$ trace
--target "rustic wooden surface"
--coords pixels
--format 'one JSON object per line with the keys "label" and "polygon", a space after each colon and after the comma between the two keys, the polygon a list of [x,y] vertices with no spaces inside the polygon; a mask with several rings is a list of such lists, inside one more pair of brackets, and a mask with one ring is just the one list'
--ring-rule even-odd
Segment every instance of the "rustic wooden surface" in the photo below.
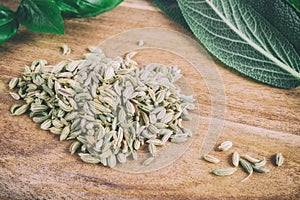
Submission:
{"label": "rustic wooden surface", "polygon": [[[59,142],[58,138],[46,131],[42,131],[26,116],[12,117],[8,111],[10,106],[14,102],[8,94],[7,83],[11,77],[20,75],[23,70],[24,65],[37,58],[46,58],[51,64],[67,58],[78,58],[86,52],[86,47],[90,45],[96,45],[114,35],[132,29],[146,27],[156,27],[179,31],[188,34],[178,25],[165,16],[148,1],[138,0],[127,0],[116,9],[94,18],[65,20],[66,35],[54,35],[33,33],[22,28],[12,40],[0,45],[0,114],[0,199],[80,199],[159,199],[300,199],[300,88],[289,90],[276,89],[244,78],[229,70],[215,60],[215,64],[220,73],[223,80],[226,94],[226,114],[224,128],[217,144],[225,140],[232,140],[235,148],[225,153],[212,151],[212,155],[219,157],[223,161],[216,165],[205,162],[198,157],[204,137],[208,129],[211,118],[211,106],[210,94],[202,78],[191,68],[183,69],[183,74],[193,88],[199,104],[200,114],[199,130],[194,134],[192,144],[184,154],[172,164],[162,169],[153,172],[140,174],[124,173],[97,165],[86,164],[80,161],[77,156],[71,156],[67,150],[70,142]],[[229,167],[228,160],[230,155],[235,149],[242,154],[246,153],[259,157],[265,156],[268,160],[267,166],[272,170],[268,174],[254,174],[246,183],[239,182],[248,175],[240,169],[233,176],[221,178],[212,175],[211,171],[219,167]],[[149,50],[136,57],[137,62],[144,63],[155,60],[164,64],[184,66],[189,64],[183,59],[178,58],[174,59],[171,53]],[[271,156],[278,152],[282,152],[286,161],[282,167],[275,167],[272,163]],[[59,46],[64,43],[68,44],[74,52],[67,57],[60,55]],[[0,3],[15,8],[19,1],[0,0]]]}

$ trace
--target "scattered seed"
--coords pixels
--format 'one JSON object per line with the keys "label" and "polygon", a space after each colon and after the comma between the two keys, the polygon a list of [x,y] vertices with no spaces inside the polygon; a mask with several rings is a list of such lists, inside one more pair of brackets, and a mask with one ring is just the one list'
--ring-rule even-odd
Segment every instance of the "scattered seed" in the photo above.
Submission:
{"label": "scattered seed", "polygon": [[232,174],[238,169],[236,168],[223,168],[215,170],[214,169],[213,173],[218,176],[227,176]]}
{"label": "scattered seed", "polygon": [[266,164],[266,160],[265,157],[258,162],[254,163],[255,166],[259,168],[265,165]]}
{"label": "scattered seed", "polygon": [[258,163],[260,160],[252,157],[246,154],[246,155],[243,156],[245,159],[252,163]]}
{"label": "scattered seed", "polygon": [[242,182],[246,181],[252,174],[253,173],[253,169],[250,163],[247,161],[243,159],[240,159],[240,164],[244,170],[244,171],[248,173],[249,175],[240,182]]}
{"label": "scattered seed", "polygon": [[9,93],[13,99],[18,100],[20,99],[20,97],[17,93],[11,92],[9,92]]}
{"label": "scattered seed", "polygon": [[232,155],[232,162],[233,166],[238,167],[239,163],[240,157],[238,153],[238,152],[235,151]]}
{"label": "scattered seed", "polygon": [[266,168],[256,167],[258,166],[252,165],[252,167],[255,172],[262,173],[266,173],[270,171],[270,169]]}
{"label": "scattered seed", "polygon": [[171,138],[171,142],[173,143],[177,143],[177,144],[185,142],[187,139],[186,137],[173,137],[175,138]]}
{"label": "scattered seed", "polygon": [[218,149],[222,151],[226,151],[230,149],[233,145],[234,144],[230,141],[225,141],[222,143],[221,144],[218,148]]}
{"label": "scattered seed", "polygon": [[212,163],[219,163],[220,161],[220,160],[210,155],[206,155],[202,157],[205,159],[203,160],[205,160]]}
{"label": "scattered seed", "polygon": [[137,46],[143,46],[144,44],[144,40],[139,40],[137,44],[139,45]]}
{"label": "scattered seed", "polygon": [[151,157],[147,158],[143,163],[143,166],[148,166],[152,161],[153,163],[154,158],[155,157]]}
{"label": "scattered seed", "polygon": [[277,153],[275,157],[276,161],[275,162],[276,166],[281,166],[284,162],[284,158],[282,154],[283,153]]}
{"label": "scattered seed", "polygon": [[62,55],[67,55],[71,53],[71,49],[65,44],[64,43],[61,47],[62,51]]}

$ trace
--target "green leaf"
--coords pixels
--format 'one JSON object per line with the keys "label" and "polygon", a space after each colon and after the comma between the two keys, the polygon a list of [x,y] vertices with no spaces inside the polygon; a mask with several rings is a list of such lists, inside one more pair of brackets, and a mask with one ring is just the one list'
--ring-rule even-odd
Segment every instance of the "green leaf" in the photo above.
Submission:
{"label": "green leaf", "polygon": [[[300,53],[300,18],[297,14],[288,4],[281,0],[242,0],[243,2],[248,4],[264,17],[266,19],[279,31],[288,39],[295,48],[299,55]],[[299,2],[300,4],[300,0],[296,0]]]}
{"label": "green leaf", "polygon": [[112,9],[118,5],[124,0],[56,0],[58,6],[62,12],[63,16],[68,17],[78,17],[76,18],[91,17],[96,16],[99,14]]}
{"label": "green leaf", "polygon": [[60,10],[59,9],[55,1],[53,0],[22,0],[20,5],[17,11],[17,16],[20,23],[32,31],[37,32],[41,32],[59,34],[64,34],[64,25]]}
{"label": "green leaf", "polygon": [[19,25],[17,19],[16,21],[15,13],[11,10],[1,5],[0,6],[0,44],[4,42],[14,36],[16,33]]}
{"label": "green leaf", "polygon": [[[300,53],[300,17],[298,17],[299,13],[297,15],[294,10],[283,1],[281,0],[242,0],[243,2],[248,4],[252,7],[260,14],[264,17],[293,44],[299,55]],[[183,16],[179,7],[177,0],[152,0],[157,6],[171,18],[178,23],[188,30],[190,29]],[[300,0],[286,0],[294,3],[291,3],[297,6],[300,10]]]}
{"label": "green leaf", "polygon": [[209,51],[221,61],[228,66],[251,78],[277,87],[286,88],[293,88],[300,85],[300,57],[290,42],[264,18],[251,7],[239,0],[178,0],[182,12],[186,20],[193,32]]}
{"label": "green leaf", "polygon": [[177,0],[152,0],[157,7],[158,7],[171,18],[178,23],[184,27],[185,29],[190,30],[190,29],[187,23],[182,14],[178,4]]}
{"label": "green leaf", "polygon": [[[76,7],[75,1],[70,1],[68,5],[68,1],[66,0],[56,0],[57,5],[62,13],[62,15],[65,15],[67,13],[78,14],[78,10],[74,7],[75,4]],[[74,5],[72,5],[73,3]]]}
{"label": "green leaf", "polygon": [[292,6],[293,6],[296,11],[300,13],[300,0],[285,0]]}

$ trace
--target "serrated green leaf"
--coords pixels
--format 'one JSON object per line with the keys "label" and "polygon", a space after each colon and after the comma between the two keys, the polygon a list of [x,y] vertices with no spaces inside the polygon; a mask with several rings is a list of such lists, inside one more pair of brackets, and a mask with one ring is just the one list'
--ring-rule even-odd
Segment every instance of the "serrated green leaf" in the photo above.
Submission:
{"label": "serrated green leaf", "polygon": [[0,44],[4,42],[14,36],[16,33],[19,25],[17,19],[16,21],[15,13],[11,10],[1,5],[0,6]]}
{"label": "serrated green leaf", "polygon": [[241,73],[256,80],[278,87],[285,88],[293,88],[300,85],[300,57],[289,41],[279,32],[264,18],[256,12],[253,8],[239,0],[178,0],[182,12],[187,22],[194,33],[210,52],[226,65],[237,70]]}
{"label": "serrated green leaf", "polygon": [[160,8],[163,12],[173,19],[173,20],[181,25],[186,29],[190,31],[190,29],[187,23],[182,14],[178,4],[177,0],[152,0],[156,6]]}
{"label": "serrated green leaf", "polygon": [[56,0],[57,4],[62,12],[63,16],[66,17],[75,17],[79,18],[88,17],[92,17],[114,8],[122,2],[124,0]]}
{"label": "serrated green leaf", "polygon": [[[241,0],[245,3],[249,4],[256,11],[260,14],[279,31],[288,39],[295,48],[298,54],[300,54],[300,19],[297,15],[297,14],[288,4],[281,0]],[[300,2],[300,0],[296,1]]]}
{"label": "serrated green leaf", "polygon": [[60,10],[59,9],[55,1],[53,0],[22,0],[20,5],[17,11],[17,16],[20,23],[32,31],[37,32],[41,32],[59,34],[64,34],[64,25]]}

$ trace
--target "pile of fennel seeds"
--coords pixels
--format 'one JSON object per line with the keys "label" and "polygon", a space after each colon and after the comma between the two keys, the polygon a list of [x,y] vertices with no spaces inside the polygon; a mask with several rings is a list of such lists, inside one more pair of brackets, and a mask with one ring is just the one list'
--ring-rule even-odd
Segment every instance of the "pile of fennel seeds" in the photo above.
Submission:
{"label": "pile of fennel seeds", "polygon": [[48,130],[52,133],[59,135],[60,140],[75,140],[70,147],[71,154],[77,153],[84,162],[93,163],[100,163],[105,166],[113,167],[118,163],[124,163],[128,158],[136,160],[139,148],[150,151],[151,157],[145,160],[142,164],[147,165],[157,156],[157,147],[162,146],[168,141],[176,143],[185,142],[192,132],[183,126],[182,120],[190,120],[188,111],[195,108],[193,97],[181,94],[179,89],[173,83],[181,77],[180,70],[174,67],[166,67],[158,65],[148,65],[141,67],[137,67],[137,63],[131,59],[136,53],[132,52],[123,57],[117,57],[113,59],[105,57],[104,53],[97,47],[90,47],[89,52],[82,60],[76,60],[69,62],[63,61],[54,66],[48,65],[45,60],[34,60],[31,66],[26,66],[22,78],[12,78],[8,87],[15,92],[9,92],[14,99],[26,101],[23,105],[17,104],[13,105],[10,110],[13,115],[29,114],[33,121],[40,124],[41,129]]}

